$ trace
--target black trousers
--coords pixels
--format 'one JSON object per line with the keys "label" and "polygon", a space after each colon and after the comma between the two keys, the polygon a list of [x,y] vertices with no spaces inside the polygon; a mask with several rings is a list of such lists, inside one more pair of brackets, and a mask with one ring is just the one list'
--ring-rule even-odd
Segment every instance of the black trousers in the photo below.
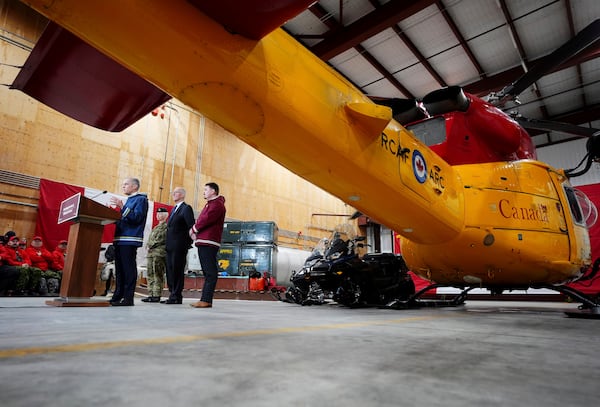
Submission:
{"label": "black trousers", "polygon": [[167,250],[166,265],[166,275],[167,283],[170,293],[169,299],[176,300],[182,300],[182,291],[184,287],[184,273],[187,259],[188,247],[184,246],[185,247],[179,247],[174,250]]}
{"label": "black trousers", "polygon": [[1,293],[7,290],[14,290],[17,279],[19,275],[19,270],[15,267],[7,265],[0,264],[0,293]]}
{"label": "black trousers", "polygon": [[204,283],[201,296],[201,301],[212,303],[215,290],[218,278],[218,269],[217,256],[219,248],[215,246],[198,246],[199,259],[205,280]]}
{"label": "black trousers", "polygon": [[133,301],[138,274],[136,258],[138,246],[120,245],[115,245],[115,273],[116,287],[112,298],[115,300],[123,299]]}

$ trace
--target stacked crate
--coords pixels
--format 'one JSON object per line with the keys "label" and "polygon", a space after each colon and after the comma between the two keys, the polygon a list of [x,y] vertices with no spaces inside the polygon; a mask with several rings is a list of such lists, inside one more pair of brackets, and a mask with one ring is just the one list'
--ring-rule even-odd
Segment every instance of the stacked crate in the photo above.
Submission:
{"label": "stacked crate", "polygon": [[267,273],[274,277],[274,268],[277,258],[277,248],[278,228],[275,222],[267,221],[254,221],[250,222],[225,222],[222,238],[222,243],[218,258],[220,269],[223,275],[239,277],[248,277],[252,272],[256,271],[262,274]]}

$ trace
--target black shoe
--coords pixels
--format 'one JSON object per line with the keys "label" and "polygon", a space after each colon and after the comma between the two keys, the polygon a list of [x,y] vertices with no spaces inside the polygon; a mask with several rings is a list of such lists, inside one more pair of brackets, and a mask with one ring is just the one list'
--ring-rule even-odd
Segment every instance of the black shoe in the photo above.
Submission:
{"label": "black shoe", "polygon": [[111,306],[134,306],[134,304],[133,300],[129,300],[121,299],[120,301],[114,302],[112,301],[110,302]]}
{"label": "black shoe", "polygon": [[109,301],[111,304],[120,302],[122,299],[122,297],[117,297],[113,296]]}
{"label": "black shoe", "polygon": [[169,299],[162,301],[160,301],[160,303],[167,304],[182,304],[182,299],[170,299],[169,297]]}
{"label": "black shoe", "polygon": [[142,302],[150,302],[154,303],[161,302],[159,296],[149,296],[149,297],[141,299]]}

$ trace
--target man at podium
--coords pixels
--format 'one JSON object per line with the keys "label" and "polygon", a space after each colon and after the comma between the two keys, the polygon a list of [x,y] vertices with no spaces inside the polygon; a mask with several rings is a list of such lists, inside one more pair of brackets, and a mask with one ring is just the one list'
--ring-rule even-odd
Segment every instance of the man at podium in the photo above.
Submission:
{"label": "man at podium", "polygon": [[115,248],[115,267],[116,289],[110,302],[111,306],[134,306],[134,294],[138,275],[136,259],[137,249],[143,245],[143,236],[148,208],[148,199],[146,194],[139,193],[140,183],[137,178],[126,178],[122,185],[122,191],[129,198],[124,202],[113,196],[110,201],[111,206],[119,208],[121,213],[121,219],[117,222],[113,244]]}

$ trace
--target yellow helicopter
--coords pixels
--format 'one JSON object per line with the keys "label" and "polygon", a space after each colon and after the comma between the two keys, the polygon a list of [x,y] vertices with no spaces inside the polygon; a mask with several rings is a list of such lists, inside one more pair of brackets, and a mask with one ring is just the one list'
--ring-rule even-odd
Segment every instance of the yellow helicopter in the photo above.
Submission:
{"label": "yellow helicopter", "polygon": [[[120,131],[173,96],[197,110],[283,166],[402,235],[402,256],[411,270],[436,284],[463,288],[484,287],[496,292],[533,287],[551,287],[579,299],[588,314],[600,314],[600,304],[563,284],[579,279],[593,266],[587,224],[594,218],[595,206],[569,183],[568,174],[537,160],[529,135],[511,118],[490,104],[455,87],[439,90],[405,108],[390,102],[376,103],[278,27],[309,6],[313,0],[285,0],[270,8],[268,0],[234,2],[238,13],[232,14],[230,1],[212,2],[193,0],[108,2],[97,0],[26,0],[22,1],[52,21],[13,85],[71,117],[106,130]],[[86,62],[98,69],[85,71],[94,80],[71,92],[64,87]],[[461,127],[471,132],[469,141],[456,145],[450,132]],[[437,126],[442,136],[435,146],[425,142]],[[105,100],[123,101],[115,113]]]}

